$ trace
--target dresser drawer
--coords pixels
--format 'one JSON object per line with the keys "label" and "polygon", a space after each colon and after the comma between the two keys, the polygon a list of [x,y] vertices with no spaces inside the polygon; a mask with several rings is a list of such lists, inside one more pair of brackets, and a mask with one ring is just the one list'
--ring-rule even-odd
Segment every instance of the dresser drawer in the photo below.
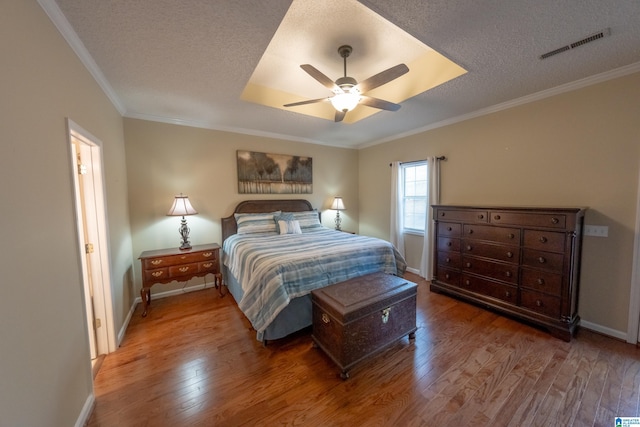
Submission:
{"label": "dresser drawer", "polygon": [[562,275],[560,274],[548,272],[540,270],[536,270],[523,267],[521,275],[521,283],[523,288],[527,288],[558,296],[561,296],[562,284]]}
{"label": "dresser drawer", "polygon": [[198,263],[192,263],[190,264],[186,264],[173,266],[169,267],[169,271],[170,277],[175,278],[185,275],[191,275],[198,272]]}
{"label": "dresser drawer", "polygon": [[461,287],[470,291],[504,301],[515,305],[517,302],[517,288],[509,285],[500,283],[485,279],[464,274],[462,277],[462,282]]}
{"label": "dresser drawer", "polygon": [[437,235],[440,237],[460,237],[461,231],[461,224],[453,223],[439,222],[437,228]]}
{"label": "dresser drawer", "polygon": [[499,243],[503,243],[515,245],[520,245],[520,229],[511,228],[497,227],[485,225],[464,225],[463,234],[465,238],[472,239],[485,240]]}
{"label": "dresser drawer", "polygon": [[463,254],[475,255],[490,258],[497,260],[516,264],[519,263],[520,255],[520,248],[516,246],[497,245],[480,241],[468,240],[462,240],[462,250]]}
{"label": "dresser drawer", "polygon": [[186,264],[191,263],[208,260],[217,260],[217,250],[211,250],[213,251],[208,251],[165,256],[144,259],[144,269],[152,269],[169,266]]}
{"label": "dresser drawer", "polygon": [[567,224],[566,218],[566,214],[558,213],[559,214],[547,213],[532,213],[518,212],[498,211],[491,211],[490,218],[490,222],[493,224],[503,224],[524,226],[541,227],[557,229],[565,229]]}
{"label": "dresser drawer", "polygon": [[151,283],[155,282],[159,283],[165,281],[171,281],[170,277],[169,268],[162,268],[151,270],[143,270],[143,279],[145,283]]}
{"label": "dresser drawer", "polygon": [[442,209],[438,208],[435,215],[435,219],[439,220],[450,221],[473,222],[488,223],[488,211],[484,210],[446,209]]}
{"label": "dresser drawer", "polygon": [[563,254],[539,251],[525,248],[523,251],[522,265],[558,273],[562,273],[563,269],[563,261],[564,257]]}
{"label": "dresser drawer", "polygon": [[461,265],[461,254],[458,252],[447,252],[441,251],[443,252],[439,252],[437,257],[438,261],[438,265],[450,268],[456,269],[460,269]]}
{"label": "dresser drawer", "polygon": [[536,312],[556,319],[560,317],[560,298],[539,292],[527,290],[521,290],[521,306]]}
{"label": "dresser drawer", "polygon": [[562,253],[564,252],[565,240],[565,233],[548,231],[532,230],[524,230],[524,246],[530,248],[553,252]]}
{"label": "dresser drawer", "polygon": [[437,247],[438,251],[460,251],[460,239],[456,238],[447,238],[441,237],[443,238],[438,238]]}
{"label": "dresser drawer", "polygon": [[462,262],[462,268],[463,272],[466,272],[489,277],[498,280],[515,284],[518,284],[518,266],[513,264],[508,264],[464,256]]}
{"label": "dresser drawer", "polygon": [[460,287],[461,273],[451,269],[449,269],[438,267],[436,273],[436,279],[440,282],[451,285]]}
{"label": "dresser drawer", "polygon": [[198,270],[200,273],[207,272],[218,273],[219,268],[219,265],[216,258],[216,260],[210,261],[200,262],[198,265]]}

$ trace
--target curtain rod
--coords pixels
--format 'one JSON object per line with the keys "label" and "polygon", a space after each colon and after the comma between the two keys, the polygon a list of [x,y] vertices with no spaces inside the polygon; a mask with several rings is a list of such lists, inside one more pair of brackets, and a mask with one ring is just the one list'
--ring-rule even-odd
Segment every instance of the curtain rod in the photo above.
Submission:
{"label": "curtain rod", "polygon": [[[423,159],[421,160],[417,160],[405,162],[400,162],[400,164],[406,164],[422,162],[426,161],[428,159]],[[439,161],[445,161],[448,159],[444,156],[438,156],[434,158]],[[390,163],[389,166],[392,166],[392,163]]]}

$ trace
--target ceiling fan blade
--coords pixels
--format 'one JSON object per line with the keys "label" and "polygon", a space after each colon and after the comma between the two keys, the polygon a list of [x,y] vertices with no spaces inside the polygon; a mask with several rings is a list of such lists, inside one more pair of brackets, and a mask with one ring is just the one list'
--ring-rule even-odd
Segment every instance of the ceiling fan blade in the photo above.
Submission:
{"label": "ceiling fan blade", "polygon": [[360,104],[369,106],[375,108],[391,111],[396,111],[400,109],[401,105],[387,101],[376,98],[365,96],[361,96]]}
{"label": "ceiling fan blade", "polygon": [[407,73],[410,69],[404,64],[399,64],[381,72],[361,82],[357,86],[360,91],[360,93],[364,93],[375,88],[383,85]]}
{"label": "ceiling fan blade", "polygon": [[327,98],[321,98],[319,99],[315,99],[291,103],[283,105],[283,107],[290,107],[304,105],[321,102],[326,101],[329,99]]}
{"label": "ceiling fan blade", "polygon": [[335,122],[341,122],[344,118],[346,114],[346,111],[336,111],[335,116]]}
{"label": "ceiling fan blade", "polygon": [[322,84],[324,86],[330,90],[334,91],[338,87],[332,80],[310,64],[304,64],[299,66],[305,71],[312,77]]}

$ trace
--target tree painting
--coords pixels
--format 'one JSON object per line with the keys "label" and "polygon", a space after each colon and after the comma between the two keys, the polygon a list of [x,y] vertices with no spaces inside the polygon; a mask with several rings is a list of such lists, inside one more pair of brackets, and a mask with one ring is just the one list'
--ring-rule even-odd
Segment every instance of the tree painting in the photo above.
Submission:
{"label": "tree painting", "polygon": [[238,187],[238,192],[242,194],[312,194],[312,158],[308,157],[264,153],[238,150],[237,155]]}

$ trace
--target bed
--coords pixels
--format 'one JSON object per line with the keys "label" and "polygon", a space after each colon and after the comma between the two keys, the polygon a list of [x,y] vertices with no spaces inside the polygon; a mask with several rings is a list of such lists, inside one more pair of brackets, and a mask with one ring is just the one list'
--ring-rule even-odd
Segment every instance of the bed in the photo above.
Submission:
{"label": "bed", "polygon": [[287,200],[251,200],[242,202],[237,205],[232,215],[221,219],[223,243],[222,248],[222,267],[226,286],[256,331],[256,338],[264,343],[286,336],[312,325],[312,307],[310,294],[312,290],[378,271],[402,276],[406,269],[405,260],[390,243],[380,239],[347,233],[323,227],[320,221],[320,215],[306,199]]}

